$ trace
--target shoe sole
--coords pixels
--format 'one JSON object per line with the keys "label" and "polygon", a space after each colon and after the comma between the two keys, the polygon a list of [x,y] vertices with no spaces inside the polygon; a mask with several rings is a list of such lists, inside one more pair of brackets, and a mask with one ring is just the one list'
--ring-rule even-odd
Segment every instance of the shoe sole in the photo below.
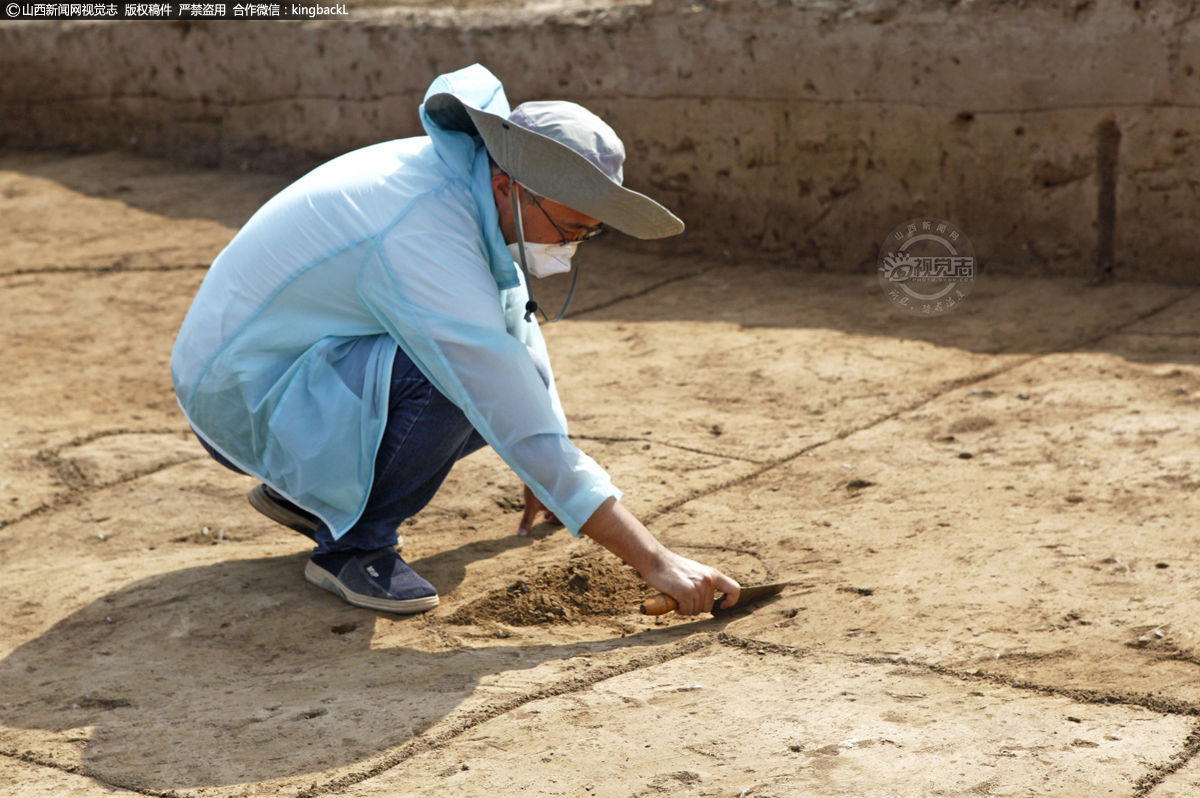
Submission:
{"label": "shoe sole", "polygon": [[[248,501],[255,510],[272,520],[290,529],[303,535],[314,542],[317,524],[277,503],[266,493],[265,486],[260,484],[251,490],[247,496]],[[399,536],[395,547],[397,551],[402,550],[403,538]]]}
{"label": "shoe sole", "polygon": [[368,609],[405,614],[413,614],[427,611],[439,605],[439,595],[408,600],[390,599],[381,599],[354,593],[348,589],[332,574],[310,560],[306,565],[304,575],[307,581],[341,598],[352,605]]}
{"label": "shoe sole", "polygon": [[260,513],[274,521],[293,530],[307,537],[315,542],[315,533],[317,524],[277,503],[268,496],[263,485],[258,485],[248,493],[247,498],[251,506]]}

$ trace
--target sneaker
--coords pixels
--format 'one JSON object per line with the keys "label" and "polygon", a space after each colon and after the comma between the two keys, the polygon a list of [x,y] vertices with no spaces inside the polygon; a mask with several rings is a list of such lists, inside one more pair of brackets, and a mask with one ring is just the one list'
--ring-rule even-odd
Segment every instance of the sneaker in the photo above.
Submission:
{"label": "sneaker", "polygon": [[426,611],[437,606],[439,601],[436,589],[408,566],[393,548],[387,547],[381,549],[340,551],[315,555],[307,563],[304,574],[307,581],[336,595],[353,605],[369,609],[408,614]]}
{"label": "sneaker", "polygon": [[[264,484],[260,484],[251,490],[247,497],[252,507],[265,516],[307,537],[315,542],[315,532],[321,521],[317,516],[290,502]],[[396,549],[402,549],[402,537],[398,537]]]}

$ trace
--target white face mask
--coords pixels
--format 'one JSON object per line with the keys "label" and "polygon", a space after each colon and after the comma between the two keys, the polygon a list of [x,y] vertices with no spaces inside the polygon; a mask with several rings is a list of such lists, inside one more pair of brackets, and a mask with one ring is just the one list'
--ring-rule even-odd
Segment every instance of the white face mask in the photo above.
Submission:
{"label": "white face mask", "polygon": [[[572,266],[570,262],[576,250],[578,242],[558,243],[553,244],[533,243],[526,241],[524,247],[526,258],[526,268],[531,275],[538,278],[542,278],[550,275],[568,272]],[[519,245],[509,243],[508,248],[515,262],[520,264]]]}

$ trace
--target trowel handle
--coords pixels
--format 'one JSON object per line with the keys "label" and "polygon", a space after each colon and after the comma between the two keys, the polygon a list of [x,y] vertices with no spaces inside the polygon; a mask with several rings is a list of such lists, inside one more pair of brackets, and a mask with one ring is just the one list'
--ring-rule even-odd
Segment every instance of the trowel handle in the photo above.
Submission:
{"label": "trowel handle", "polygon": [[679,607],[678,602],[673,598],[665,594],[660,594],[647,600],[640,606],[641,614],[655,616],[674,611]]}

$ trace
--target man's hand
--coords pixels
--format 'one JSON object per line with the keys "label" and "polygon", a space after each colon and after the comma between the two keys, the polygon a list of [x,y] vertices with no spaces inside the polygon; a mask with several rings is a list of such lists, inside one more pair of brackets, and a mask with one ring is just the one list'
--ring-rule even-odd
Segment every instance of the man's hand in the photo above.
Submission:
{"label": "man's hand", "polygon": [[656,568],[642,576],[650,586],[675,599],[679,605],[676,612],[682,615],[693,615],[710,612],[714,609],[716,590],[727,594],[721,604],[724,609],[736,603],[741,588],[736,581],[714,568],[689,559],[664,548],[663,553]]}
{"label": "man's hand", "polygon": [[740,590],[738,583],[718,570],[686,558],[667,549],[630,513],[615,498],[610,498],[595,511],[581,530],[637,570],[650,586],[675,599],[679,605],[677,612],[683,615],[694,615],[712,611],[716,590],[727,594],[721,605],[724,609],[736,603]]}
{"label": "man's hand", "polygon": [[524,486],[524,511],[517,532],[519,536],[529,535],[539,513],[545,512],[547,523],[560,524],[556,516],[545,507],[542,503],[533,493],[528,486]]}

